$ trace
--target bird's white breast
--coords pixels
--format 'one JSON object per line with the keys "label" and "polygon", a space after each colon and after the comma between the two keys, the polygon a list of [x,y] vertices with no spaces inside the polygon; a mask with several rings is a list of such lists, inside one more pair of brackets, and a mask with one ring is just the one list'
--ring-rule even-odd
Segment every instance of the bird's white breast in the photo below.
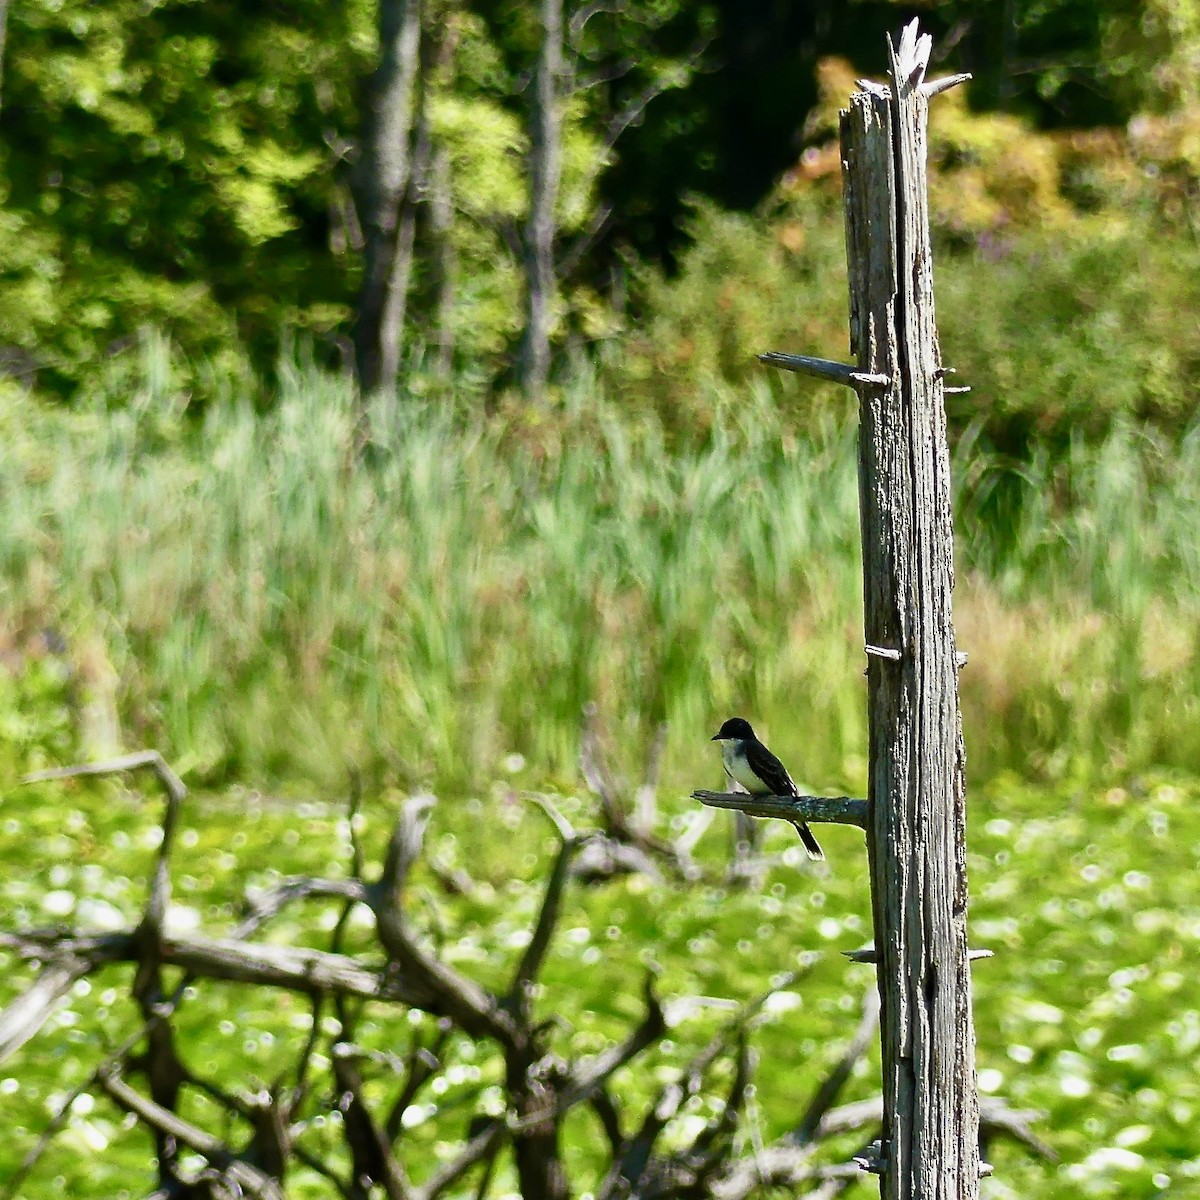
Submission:
{"label": "bird's white breast", "polygon": [[723,763],[728,774],[750,793],[763,793],[767,790],[762,782],[751,769],[740,742],[728,740],[721,743]]}

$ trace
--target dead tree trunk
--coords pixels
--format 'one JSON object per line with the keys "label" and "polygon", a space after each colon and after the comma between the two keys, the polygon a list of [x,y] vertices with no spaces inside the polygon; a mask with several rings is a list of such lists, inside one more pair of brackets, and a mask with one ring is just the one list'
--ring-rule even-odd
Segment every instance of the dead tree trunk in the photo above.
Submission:
{"label": "dead tree trunk", "polygon": [[891,54],[891,87],[863,82],[841,119],[852,350],[857,366],[777,352],[760,356],[769,364],[854,386],[860,397],[860,477],[870,761],[866,829],[871,876],[875,948],[863,961],[877,962],[880,997],[884,1116],[880,1145],[859,1161],[881,1175],[882,1200],[973,1200],[979,1194],[979,1118],[966,923],[964,761],[957,688],[958,657],[952,617],[953,551],[950,474],[944,408],[945,381],[935,326],[926,189],[927,99],[970,76],[924,81],[932,41],[918,35],[914,19]]}
{"label": "dead tree trunk", "polygon": [[421,25],[421,0],[379,0],[380,63],[370,84],[361,157],[356,175],[356,197],[364,238],[364,271],[355,328],[355,360],[360,391],[364,397],[394,384],[398,372],[404,297],[396,290],[407,286],[408,271],[396,271],[402,201],[411,181]]}
{"label": "dead tree trunk", "polygon": [[925,176],[927,103],[924,75],[931,43],[912,22],[892,56],[892,86],[855,94],[841,126],[851,301],[851,340],[860,373],[887,381],[861,385],[860,481],[870,740],[868,845],[882,1017],[884,1123],[878,1162],[883,1200],[974,1198],[979,1192],[978,1112],[966,923],[964,776],[951,596],[953,585],[951,493],[943,398],[943,377],[935,324]]}
{"label": "dead tree trunk", "polygon": [[542,399],[549,373],[550,329],[556,289],[554,258],[555,216],[561,165],[561,81],[563,70],[563,0],[541,0],[542,41],[534,80],[530,125],[530,210],[524,238],[525,275],[526,279],[525,328],[519,355],[519,378],[527,398],[535,402]]}

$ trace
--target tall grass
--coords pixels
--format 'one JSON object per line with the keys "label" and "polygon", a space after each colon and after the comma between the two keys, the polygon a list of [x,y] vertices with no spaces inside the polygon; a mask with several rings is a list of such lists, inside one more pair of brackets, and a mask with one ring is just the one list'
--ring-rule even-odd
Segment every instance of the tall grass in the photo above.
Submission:
{"label": "tall grass", "polygon": [[[717,719],[736,710],[759,719],[808,784],[861,787],[865,743],[854,429],[829,422],[796,434],[765,391],[711,396],[715,420],[701,438],[670,436],[653,417],[623,413],[582,373],[552,413],[491,417],[423,399],[380,405],[370,416],[376,452],[354,467],[354,398],[337,378],[285,368],[270,412],[232,401],[189,420],[153,345],[136,395],[67,414],[12,396],[0,419],[0,612],[9,626],[10,662],[19,661],[34,632],[52,629],[77,673],[72,693],[85,716],[85,739],[158,745],[199,779],[239,778],[327,788],[344,780],[349,763],[373,777],[463,790],[520,754],[537,782],[573,781],[580,708],[595,700],[634,763],[659,721],[669,722],[667,778],[684,785],[715,781],[705,741]],[[1014,472],[967,444],[959,448],[959,641],[972,657],[962,679],[968,744],[975,770],[1061,771],[1085,761],[1104,768],[1195,761],[1196,639],[1200,432],[1169,453],[1122,427],[1103,444]]]}

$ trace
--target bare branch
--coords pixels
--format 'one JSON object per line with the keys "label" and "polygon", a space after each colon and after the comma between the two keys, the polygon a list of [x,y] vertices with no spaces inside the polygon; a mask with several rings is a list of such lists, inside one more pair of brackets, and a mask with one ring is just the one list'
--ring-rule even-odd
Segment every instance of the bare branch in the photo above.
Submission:
{"label": "bare branch", "polygon": [[[314,950],[225,939],[165,937],[160,948],[162,965],[181,967],[195,976],[279,988],[310,994],[325,992],[426,1007],[432,999],[417,981],[370,968],[352,957]],[[93,967],[108,962],[140,960],[134,932],[90,934],[36,931],[20,934],[0,932],[0,946],[10,947],[26,958],[42,958],[55,949],[86,958]]]}
{"label": "bare branch", "polygon": [[643,874],[658,884],[664,882],[664,877],[653,857],[639,845],[600,835],[590,838],[571,861],[571,875],[588,884],[607,880],[619,875]]}
{"label": "bare branch", "polygon": [[109,760],[35,772],[22,778],[24,784],[80,777],[98,777],[150,768],[159,780],[166,795],[166,806],[162,823],[163,833],[143,923],[147,931],[160,931],[169,900],[170,891],[168,867],[180,808],[187,795],[186,787],[157,750],[149,749]]}
{"label": "bare branch", "polygon": [[394,1141],[400,1132],[403,1113],[412,1103],[421,1089],[441,1068],[440,1057],[449,1038],[450,1027],[448,1022],[442,1022],[432,1046],[427,1047],[415,1040],[404,1065],[406,1076],[400,1092],[393,1103],[384,1124],[384,1131],[389,1141]]}
{"label": "bare branch", "polygon": [[544,814],[553,826],[561,841],[565,843],[576,840],[576,833],[572,825],[548,797],[537,795],[529,798],[531,802]]}
{"label": "bare branch", "polygon": [[661,771],[662,759],[666,744],[668,728],[666,722],[661,722],[656,729],[648,754],[643,780],[636,793],[634,807],[634,819],[637,829],[643,833],[651,833],[657,820],[657,793]]}
{"label": "bare branch", "polygon": [[510,999],[527,1021],[531,1004],[532,986],[548,951],[560,915],[562,896],[569,877],[572,858],[590,838],[587,834],[580,836],[565,836],[553,866],[536,923],[529,942],[516,970],[509,991]]}
{"label": "bare branch", "polygon": [[611,1047],[577,1070],[562,1091],[559,1100],[560,1113],[582,1102],[592,1100],[614,1073],[664,1036],[667,1028],[664,1011],[654,989],[655,974],[647,971],[643,989],[646,1006],[646,1014],[638,1025],[623,1042]]}
{"label": "bare branch", "polygon": [[0,1013],[0,1063],[2,1063],[35,1035],[69,992],[76,981],[88,973],[91,965],[86,959],[66,954],[55,956],[45,964],[31,986]]}
{"label": "bare branch", "polygon": [[370,904],[366,885],[359,879],[333,879],[310,877],[291,877],[249,898],[246,903],[247,915],[244,933],[239,926],[238,936],[247,936],[250,932],[259,928],[290,904],[307,898],[340,898],[353,903]]}
{"label": "bare branch", "polygon": [[[980,1119],[981,1139],[985,1136],[1006,1136],[1025,1146],[1041,1157],[1053,1162],[1059,1161],[1057,1152],[1034,1133],[1030,1127],[1032,1122],[1044,1118],[1045,1114],[1036,1110],[1013,1109],[1002,1099],[994,1097],[980,1097]],[[828,1110],[820,1120],[813,1141],[819,1141],[881,1123],[883,1110],[882,1097],[878,1096],[845,1104]]]}
{"label": "bare branch", "polygon": [[1059,1162],[1059,1156],[1052,1146],[1036,1135],[1031,1128],[1031,1122],[1045,1118],[1046,1113],[1036,1110],[1021,1110],[1012,1108],[1000,1097],[980,1097],[980,1139],[984,1142],[995,1136],[1005,1136],[1024,1146],[1038,1156],[1052,1163]]}
{"label": "bare branch", "polygon": [[741,1116],[750,1082],[751,1068],[751,1055],[744,1027],[737,1033],[734,1073],[723,1105],[719,1114],[704,1127],[683,1156],[692,1166],[697,1183],[702,1182],[721,1166],[727,1150],[727,1140],[733,1133]]}
{"label": "bare branch", "polygon": [[619,1113],[607,1088],[601,1082],[587,1098],[604,1131],[615,1159],[619,1156],[624,1140]]}
{"label": "bare branch", "polygon": [[878,989],[873,984],[864,994],[862,1016],[857,1029],[845,1052],[818,1088],[799,1123],[786,1140],[795,1145],[807,1145],[814,1142],[823,1116],[828,1112],[850,1076],[855,1065],[865,1052],[878,1025],[880,1006]]}
{"label": "bare branch", "polygon": [[624,832],[626,823],[617,796],[619,788],[607,766],[601,747],[597,725],[597,706],[593,701],[585,705],[580,747],[580,770],[589,787],[600,800],[606,831],[612,833]]}
{"label": "bare branch", "polygon": [[969,73],[959,73],[924,82],[918,89],[921,95],[930,98],[949,90],[960,84],[971,80],[973,76]]}
{"label": "bare branch", "polygon": [[420,1189],[417,1194],[419,1200],[434,1200],[451,1187],[477,1163],[494,1154],[506,1134],[505,1123],[499,1119],[488,1123],[466,1143],[461,1153],[454,1159],[440,1167]]}
{"label": "bare branch", "polygon": [[347,1053],[343,1043],[334,1047],[331,1057],[335,1079],[342,1094],[339,1103],[345,1126],[345,1134],[352,1156],[355,1182],[368,1188],[372,1182],[380,1184],[390,1200],[411,1200],[413,1192],[404,1170],[392,1151],[391,1141],[379,1127],[362,1095],[362,1081],[353,1053]]}
{"label": "bare branch", "polygon": [[396,825],[380,879],[369,890],[380,939],[408,987],[417,989],[423,997],[418,1006],[435,1015],[448,1016],[469,1035],[493,1037],[508,1047],[516,1040],[518,1031],[511,1015],[505,1012],[494,995],[416,943],[404,914],[403,897],[409,873],[421,850],[428,817],[435,800],[430,796],[417,796],[405,802]]}
{"label": "bare branch", "polygon": [[626,0],[591,0],[591,2],[583,5],[571,16],[568,27],[568,41],[573,50],[579,53],[582,36],[587,23],[598,14],[614,14],[623,11],[627,8]]}
{"label": "bare branch", "polygon": [[609,201],[598,204],[586,226],[560,255],[555,267],[556,276],[561,281],[568,279],[575,268],[582,259],[611,226],[615,207]]}
{"label": "bare branch", "polygon": [[87,776],[102,776],[151,767],[162,783],[170,799],[179,804],[186,798],[187,791],[185,786],[158,751],[151,749],[100,762],[75,765],[38,771],[22,777],[21,784],[26,785],[40,782]]}
{"label": "bare branch", "polygon": [[145,1097],[131,1087],[114,1071],[100,1077],[99,1083],[119,1107],[135,1116],[162,1136],[173,1139],[205,1157],[235,1187],[241,1189],[242,1194],[262,1200],[285,1200],[279,1182],[238,1156],[226,1145],[205,1131]]}
{"label": "bare branch", "polygon": [[650,1167],[654,1145],[664,1128],[678,1115],[687,1099],[698,1092],[709,1069],[759,1012],[771,995],[794,982],[796,975],[790,973],[778,984],[743,1006],[735,1017],[720,1031],[682,1069],[674,1080],[664,1085],[648,1111],[637,1133],[630,1139],[598,1191],[603,1200],[611,1200],[629,1188],[635,1189]]}

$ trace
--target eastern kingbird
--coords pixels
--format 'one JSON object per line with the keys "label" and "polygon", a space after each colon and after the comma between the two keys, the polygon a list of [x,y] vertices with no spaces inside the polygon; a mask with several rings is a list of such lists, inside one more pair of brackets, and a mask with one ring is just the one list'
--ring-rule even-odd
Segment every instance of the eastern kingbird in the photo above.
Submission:
{"label": "eastern kingbird", "polygon": [[[712,740],[720,743],[724,768],[728,776],[754,795],[799,796],[799,790],[783,765],[755,735],[751,726],[745,719],[736,717],[726,720]],[[819,844],[806,823],[802,821],[793,821],[808,854],[813,860],[823,860],[825,856]]]}

